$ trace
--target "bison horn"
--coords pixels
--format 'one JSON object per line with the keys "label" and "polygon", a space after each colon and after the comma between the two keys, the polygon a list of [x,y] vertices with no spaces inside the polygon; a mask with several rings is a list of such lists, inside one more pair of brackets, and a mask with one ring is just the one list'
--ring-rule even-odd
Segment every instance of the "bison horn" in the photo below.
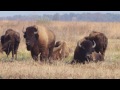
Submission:
{"label": "bison horn", "polygon": [[92,47],[95,48],[96,46],[96,44],[94,40],[93,39],[93,43],[94,43]]}
{"label": "bison horn", "polygon": [[85,49],[81,44],[80,40],[78,43],[78,45],[79,47]]}
{"label": "bison horn", "polygon": [[78,45],[80,48],[81,46],[81,42],[79,40]]}
{"label": "bison horn", "polygon": [[34,34],[38,34],[37,30],[35,33],[34,31]]}

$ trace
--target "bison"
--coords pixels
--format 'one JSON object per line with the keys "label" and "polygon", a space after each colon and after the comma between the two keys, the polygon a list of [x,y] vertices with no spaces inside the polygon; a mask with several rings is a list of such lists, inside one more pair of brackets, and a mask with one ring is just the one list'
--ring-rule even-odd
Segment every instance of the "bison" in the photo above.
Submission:
{"label": "bison", "polygon": [[96,44],[95,50],[98,54],[100,52],[103,56],[104,57],[105,56],[105,52],[108,44],[108,38],[105,36],[106,35],[100,32],[93,31],[88,35],[90,36],[84,37],[88,40],[93,41],[94,40]]}
{"label": "bison", "polygon": [[[8,56],[12,50],[12,61],[14,58],[14,54],[15,56],[15,59],[17,59],[17,52],[19,46],[20,40],[20,34],[12,29],[8,29],[5,33],[6,34],[1,36],[1,37],[2,51],[6,51],[5,52],[7,55]],[[15,55],[15,54],[16,54],[16,55]]]}
{"label": "bison", "polygon": [[95,41],[85,40],[87,39],[83,39],[77,42],[77,44],[76,49],[75,47],[74,55],[73,59],[71,63],[72,64],[76,62],[77,63],[81,63],[85,64],[86,61],[89,62],[89,57],[91,53],[92,55],[92,51],[93,52],[96,45]]}
{"label": "bison", "polygon": [[0,42],[0,52],[3,53],[2,48],[1,39]]}
{"label": "bison", "polygon": [[103,55],[100,53],[98,53],[94,51],[95,52],[91,52],[93,53],[89,55],[89,61],[98,62],[99,61],[103,61],[104,59]]}
{"label": "bison", "polygon": [[43,26],[34,26],[36,25],[27,27],[25,33],[23,30],[24,36],[24,37],[26,41],[27,50],[30,51],[31,51],[32,58],[35,60],[38,60],[38,56],[40,53],[40,61],[45,61],[49,59],[52,54],[55,43],[55,34],[50,30],[49,30]]}
{"label": "bison", "polygon": [[67,58],[69,56],[70,50],[69,46],[68,46],[67,42],[63,42],[63,45],[61,53],[61,58]]}
{"label": "bison", "polygon": [[58,43],[57,41],[53,50],[53,52],[51,58],[53,60],[61,60],[62,58],[61,57],[61,53],[63,45],[64,44],[60,41],[58,41]]}
{"label": "bison", "polygon": [[63,58],[67,58],[69,56],[70,50],[70,49],[65,41],[57,41],[53,50],[52,59],[55,60],[59,60],[57,59],[62,60]]}

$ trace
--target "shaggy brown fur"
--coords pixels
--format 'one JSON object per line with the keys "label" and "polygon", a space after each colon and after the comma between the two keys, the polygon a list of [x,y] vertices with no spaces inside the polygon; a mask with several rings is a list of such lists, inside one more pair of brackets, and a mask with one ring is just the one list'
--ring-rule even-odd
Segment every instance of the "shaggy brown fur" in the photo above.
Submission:
{"label": "shaggy brown fur", "polygon": [[100,53],[94,52],[93,51],[91,55],[90,53],[90,61],[96,62],[101,61],[105,60],[104,59],[103,55]]}
{"label": "shaggy brown fur", "polygon": [[16,58],[17,60],[17,51],[19,46],[20,40],[20,34],[17,32],[11,29],[8,29],[5,33],[5,35],[1,36],[1,38],[2,50],[5,51],[5,52],[7,55],[8,56],[12,50],[12,59],[14,59],[14,54],[16,54],[15,60]]}
{"label": "shaggy brown fur", "polygon": [[81,63],[85,64],[86,60],[88,63],[90,60],[90,59],[89,55],[92,54],[93,50],[94,52],[94,47],[96,46],[94,42],[94,45],[90,40],[86,40],[85,38],[82,39],[77,42],[77,45],[74,52],[74,56],[72,61],[71,64],[76,63]]}
{"label": "shaggy brown fur", "polygon": [[55,60],[59,60],[57,59],[62,60],[63,58],[67,58],[69,56],[70,50],[70,49],[65,41],[61,42],[63,41],[58,41],[58,43],[57,41],[53,50],[52,59]]}
{"label": "shaggy brown fur", "polygon": [[88,40],[93,41],[94,40],[96,44],[95,50],[98,54],[100,52],[103,56],[104,57],[105,56],[105,52],[108,44],[108,38],[105,36],[106,35],[100,32],[92,31],[89,35],[88,37],[84,37]]}
{"label": "shaggy brown fur", "polygon": [[31,51],[32,58],[36,60],[37,60],[38,54],[42,54],[40,56],[40,60],[42,61],[46,60],[45,61],[49,59],[49,58],[52,54],[55,43],[55,34],[50,30],[49,30],[43,26],[29,26],[31,27],[27,27],[25,32],[24,33],[24,37],[26,40],[26,44],[28,52],[29,51]]}

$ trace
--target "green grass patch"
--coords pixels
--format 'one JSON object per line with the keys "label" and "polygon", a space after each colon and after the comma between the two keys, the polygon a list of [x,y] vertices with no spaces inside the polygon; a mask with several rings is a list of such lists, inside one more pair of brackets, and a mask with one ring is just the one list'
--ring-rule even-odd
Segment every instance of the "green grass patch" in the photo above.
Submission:
{"label": "green grass patch", "polygon": [[[29,52],[18,52],[17,57],[18,62],[19,61],[23,60],[27,60],[32,59],[32,58]],[[3,54],[0,54],[0,61],[7,61],[11,60],[12,56],[12,54],[11,52],[7,58],[7,56],[4,51]]]}

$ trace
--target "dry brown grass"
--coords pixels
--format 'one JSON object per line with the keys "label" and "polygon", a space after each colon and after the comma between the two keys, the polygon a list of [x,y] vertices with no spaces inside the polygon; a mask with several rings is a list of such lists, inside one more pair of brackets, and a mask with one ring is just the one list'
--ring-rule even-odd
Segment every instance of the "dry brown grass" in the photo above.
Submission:
{"label": "dry brown grass", "polygon": [[42,64],[42,65],[37,62],[33,62],[33,60],[28,60],[30,61],[22,61],[6,62],[0,62],[0,66],[1,66],[0,70],[0,74],[1,78],[6,79],[6,78],[13,79],[98,79],[102,78],[107,79],[119,79],[120,75],[120,70],[119,72],[120,67],[118,62],[111,62],[95,63],[91,63],[83,65],[83,64],[72,65],[66,64],[62,62],[57,62],[53,64],[49,65],[50,64]]}
{"label": "dry brown grass", "polygon": [[[112,22],[107,23],[101,22],[43,22],[37,21],[37,22],[17,21],[0,21],[0,37],[8,28],[12,28],[20,33],[21,37],[21,41],[20,46],[18,50],[18,60],[17,60],[13,62],[9,62],[9,60],[11,57],[10,55],[8,59],[5,54],[6,53],[0,54],[0,78],[10,78],[8,79],[15,78],[19,79],[23,78],[28,79],[30,78],[40,79],[48,78],[46,79],[65,79],[74,79],[72,78],[81,79],[93,79],[106,78],[112,79],[114,78],[119,79],[120,77],[120,51],[120,34],[119,36],[120,28],[120,23]],[[41,24],[46,26],[47,28],[52,30],[56,35],[56,39],[59,40],[63,40],[67,41],[69,45],[73,52],[72,52],[68,58],[61,62],[55,62],[52,64],[41,64],[38,62],[34,62],[31,57],[30,52],[29,53],[26,49],[25,41],[23,37],[23,32],[22,34],[23,27],[26,27],[32,25],[41,25]],[[82,64],[72,65],[65,63],[72,60],[73,54],[76,44],[76,42],[85,36],[86,36],[93,30],[97,31],[102,32],[108,37],[109,41],[108,47],[106,52],[105,61],[101,63],[91,63],[83,65]]]}

